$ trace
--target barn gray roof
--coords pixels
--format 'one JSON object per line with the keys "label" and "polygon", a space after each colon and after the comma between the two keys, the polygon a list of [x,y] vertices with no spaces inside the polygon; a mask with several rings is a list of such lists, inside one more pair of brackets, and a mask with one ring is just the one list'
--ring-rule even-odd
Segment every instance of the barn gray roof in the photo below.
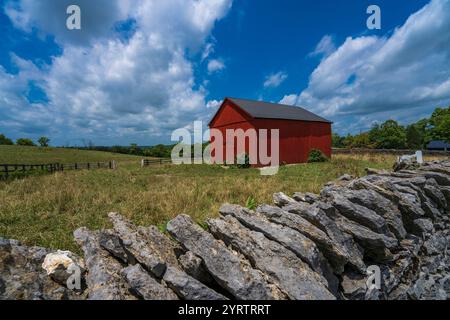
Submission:
{"label": "barn gray roof", "polygon": [[256,118],[272,119],[295,120],[321,122],[331,123],[331,121],[325,119],[307,110],[300,107],[281,104],[270,103],[261,101],[257,101],[244,99],[232,98],[227,98],[253,117]]}

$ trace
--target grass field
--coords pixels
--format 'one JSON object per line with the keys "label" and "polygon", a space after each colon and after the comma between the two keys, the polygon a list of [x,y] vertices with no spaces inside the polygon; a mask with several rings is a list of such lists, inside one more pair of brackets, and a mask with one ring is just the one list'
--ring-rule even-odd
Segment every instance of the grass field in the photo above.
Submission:
{"label": "grass field", "polygon": [[135,156],[103,152],[62,148],[46,148],[32,147],[10,146],[0,146],[0,164],[37,164],[56,163],[95,162],[104,162],[113,160],[120,161],[139,161],[140,158]]}
{"label": "grass field", "polygon": [[73,241],[72,232],[83,225],[93,229],[110,227],[106,214],[111,211],[118,211],[138,224],[145,225],[155,224],[164,229],[166,222],[178,214],[183,213],[189,214],[201,224],[208,217],[217,216],[220,205],[226,202],[244,205],[250,196],[258,203],[271,203],[273,193],[281,191],[290,194],[297,191],[319,192],[323,184],[346,173],[358,176],[364,175],[365,167],[390,168],[395,160],[394,156],[379,155],[337,156],[327,163],[294,165],[281,167],[277,175],[269,177],[260,175],[257,169],[225,169],[219,166],[197,165],[184,165],[180,166],[168,165],[139,168],[139,157],[88,151],[18,147],[0,147],[0,163],[29,163],[54,162],[97,161],[118,160],[119,166],[117,170],[68,171],[47,175],[36,176],[0,183],[0,237],[17,239],[29,245],[37,245],[59,249],[67,249],[79,252],[78,248]]}

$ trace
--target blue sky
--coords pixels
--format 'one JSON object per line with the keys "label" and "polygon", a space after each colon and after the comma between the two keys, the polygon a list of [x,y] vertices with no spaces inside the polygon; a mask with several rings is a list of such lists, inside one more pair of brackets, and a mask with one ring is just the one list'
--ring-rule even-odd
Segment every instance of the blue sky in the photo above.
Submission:
{"label": "blue sky", "polygon": [[[138,143],[144,145],[170,142],[171,131],[178,128],[192,125],[194,120],[202,120],[207,123],[224,97],[229,96],[299,105],[335,122],[333,129],[340,134],[355,133],[368,129],[374,123],[392,118],[403,123],[409,123],[429,115],[436,106],[450,106],[450,0],[343,1],[197,0],[96,0],[61,1],[45,0],[0,0],[0,132],[12,138],[50,136],[53,145],[82,145],[88,141],[101,145]],[[65,28],[66,8],[71,4],[79,4],[82,15],[82,30],[70,31]],[[381,8],[382,30],[368,30],[366,8],[374,3]]]}

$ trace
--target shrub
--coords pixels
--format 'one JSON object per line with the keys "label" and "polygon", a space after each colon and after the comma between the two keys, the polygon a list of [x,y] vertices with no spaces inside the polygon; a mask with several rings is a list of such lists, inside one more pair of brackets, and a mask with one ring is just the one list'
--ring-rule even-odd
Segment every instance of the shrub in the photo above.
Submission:
{"label": "shrub", "polygon": [[19,138],[21,139],[17,139],[16,144],[22,146],[35,146],[35,144],[31,139],[25,138]]}
{"label": "shrub", "polygon": [[330,160],[319,150],[315,149],[312,149],[309,154],[308,161],[309,163],[320,162],[326,162]]}
{"label": "shrub", "polygon": [[243,153],[245,154],[238,155],[236,160],[236,164],[237,168],[243,169],[246,168],[250,168],[250,161],[249,156],[247,153]]}
{"label": "shrub", "polygon": [[257,207],[257,203],[255,199],[251,196],[249,198],[248,196],[245,207],[249,209],[250,210],[255,210]]}

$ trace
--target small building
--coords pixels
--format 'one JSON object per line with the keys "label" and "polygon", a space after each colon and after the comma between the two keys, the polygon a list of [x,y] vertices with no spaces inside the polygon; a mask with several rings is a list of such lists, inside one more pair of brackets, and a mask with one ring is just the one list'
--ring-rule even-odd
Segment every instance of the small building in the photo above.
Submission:
{"label": "small building", "polygon": [[[310,151],[314,149],[322,151],[327,157],[331,157],[332,143],[332,122],[321,117],[301,107],[270,103],[266,102],[232,98],[225,98],[217,112],[208,125],[210,129],[219,129],[225,138],[227,129],[256,129],[256,131],[263,129],[279,129],[279,160],[280,164],[290,164],[307,162]],[[271,145],[271,141],[268,142],[269,150]],[[226,147],[224,141],[224,151]]]}
{"label": "small building", "polygon": [[431,141],[427,146],[427,150],[435,150],[446,151],[450,151],[450,143],[448,143],[444,141]]}

